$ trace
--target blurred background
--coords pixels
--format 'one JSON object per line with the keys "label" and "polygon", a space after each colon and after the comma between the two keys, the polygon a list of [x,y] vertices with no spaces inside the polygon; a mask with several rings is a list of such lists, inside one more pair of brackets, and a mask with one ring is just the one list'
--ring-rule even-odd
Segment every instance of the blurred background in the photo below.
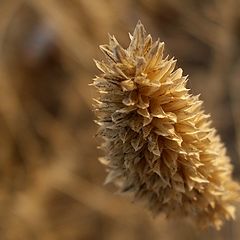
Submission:
{"label": "blurred background", "polygon": [[132,204],[129,199],[114,194],[114,186],[102,186],[106,173],[104,167],[96,160],[102,153],[96,149],[100,141],[94,137],[96,130],[92,108],[92,98],[97,93],[87,85],[98,72],[93,62],[93,58],[99,59],[103,58],[98,46],[108,41],[107,33],[114,34],[125,48],[129,42],[127,32],[132,32],[139,18],[154,38],[160,37],[161,41],[166,42],[166,52],[178,58],[178,65],[184,69],[185,75],[190,75],[188,86],[195,95],[200,93],[206,109],[212,115],[213,123],[225,142],[234,167],[234,177],[240,180],[240,10],[240,0],[123,0],[119,1],[109,0],[0,0],[0,240],[123,240],[143,240],[204,239],[235,240],[240,239],[240,205],[237,212],[237,221],[226,223],[220,232],[209,229],[202,232],[183,219],[167,221],[164,217],[152,218],[149,213],[138,204]]}

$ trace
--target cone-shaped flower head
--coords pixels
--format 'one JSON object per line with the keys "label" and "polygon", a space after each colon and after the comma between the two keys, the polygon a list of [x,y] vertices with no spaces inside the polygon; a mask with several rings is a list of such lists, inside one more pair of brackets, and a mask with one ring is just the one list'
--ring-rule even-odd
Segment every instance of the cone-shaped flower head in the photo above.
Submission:
{"label": "cone-shaped flower head", "polygon": [[154,215],[163,212],[168,216],[176,215],[181,216],[189,216],[197,221],[200,226],[206,226],[211,225],[219,229],[225,219],[234,218],[234,202],[238,197],[238,184],[231,179],[232,167],[226,153],[225,148],[210,121],[209,116],[205,114],[202,108],[202,103],[197,96],[191,95],[186,87],[187,78],[182,76],[182,68],[175,69],[176,62],[173,58],[163,57],[164,43],[159,41],[153,42],[151,36],[146,34],[143,26],[139,21],[134,32],[130,37],[131,41],[128,48],[124,49],[113,36],[109,36],[109,45],[104,45],[100,47],[108,60],[102,62],[96,61],[97,67],[101,70],[102,74],[94,79],[93,85],[98,89],[99,93],[95,106],[99,126],[99,134],[104,140],[101,148],[107,153],[101,160],[107,167],[109,172],[106,182],[113,182],[117,184],[121,192],[132,192],[135,200],[142,199]]}

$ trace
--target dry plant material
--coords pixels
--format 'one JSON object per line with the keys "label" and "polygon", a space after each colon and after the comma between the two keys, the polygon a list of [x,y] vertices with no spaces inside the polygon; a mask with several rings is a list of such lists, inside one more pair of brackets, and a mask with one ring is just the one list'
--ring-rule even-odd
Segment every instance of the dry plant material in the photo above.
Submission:
{"label": "dry plant material", "polygon": [[95,109],[98,119],[99,129],[98,133],[104,140],[101,147],[106,153],[105,157],[101,158],[101,162],[107,166],[109,173],[105,183],[114,182],[118,186],[121,192],[130,192],[134,195],[134,199],[144,201],[155,216],[162,212],[169,216],[188,216],[195,220],[200,227],[206,227],[210,225],[220,229],[224,221],[233,218],[235,209],[233,204],[238,198],[239,185],[231,178],[232,168],[224,146],[215,130],[211,125],[209,115],[205,114],[198,96],[191,95],[186,87],[187,77],[183,77],[182,68],[175,68],[176,60],[164,56],[164,43],[159,41],[153,42],[151,36],[147,35],[143,25],[139,22],[134,31],[129,47],[125,49],[118,43],[114,36],[109,36],[109,44],[100,46],[108,61],[96,61],[97,68],[101,70],[102,74],[94,79],[93,85],[98,89],[99,95],[95,105]]}

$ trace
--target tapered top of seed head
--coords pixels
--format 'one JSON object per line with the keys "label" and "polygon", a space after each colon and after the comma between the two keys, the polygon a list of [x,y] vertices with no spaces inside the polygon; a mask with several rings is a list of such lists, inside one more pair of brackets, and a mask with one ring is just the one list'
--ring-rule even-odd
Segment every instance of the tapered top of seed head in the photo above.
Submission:
{"label": "tapered top of seed head", "polygon": [[195,220],[202,227],[211,225],[219,229],[225,220],[234,217],[234,208],[233,204],[239,196],[239,186],[231,177],[232,167],[226,153],[225,148],[215,130],[211,125],[210,116],[205,114],[198,96],[191,95],[186,87],[187,78],[182,76],[182,68],[175,69],[176,61],[172,58],[164,57],[164,44],[158,40],[153,42],[151,36],[147,35],[142,23],[138,22],[134,32],[130,37],[131,41],[128,48],[124,49],[113,36],[109,36],[109,44],[100,46],[108,61],[95,61],[102,74],[94,79],[93,85],[98,89],[99,96],[95,104],[95,108],[98,119],[99,129],[98,133],[104,140],[101,148],[105,151],[105,155],[100,161],[106,165],[109,172],[106,182],[116,182],[121,192],[131,192],[135,200],[142,200],[154,214],[164,213],[168,216],[188,216]]}
{"label": "tapered top of seed head", "polygon": [[[159,40],[153,43],[151,36],[146,34],[146,30],[140,21],[139,21],[134,31],[133,35],[129,34],[131,41],[129,46],[127,49],[123,49],[114,36],[109,36],[109,45],[101,45],[100,48],[103,52],[110,63],[113,63],[109,67],[116,72],[109,72],[110,69],[104,64],[96,61],[97,67],[106,74],[114,74],[110,76],[122,77],[122,79],[126,79],[126,81],[121,81],[121,84],[123,91],[131,91],[137,88],[137,84],[149,85],[156,86],[156,87],[160,85],[159,79],[161,78],[160,74],[166,74],[172,72],[175,67],[176,62],[173,58],[167,62],[168,56],[165,60],[166,64],[165,68],[166,72],[162,71],[161,73],[158,71],[152,73],[152,76],[146,75],[149,72],[155,67],[159,65],[163,61],[163,57],[164,43]],[[178,74],[182,74],[182,70],[178,69]]]}

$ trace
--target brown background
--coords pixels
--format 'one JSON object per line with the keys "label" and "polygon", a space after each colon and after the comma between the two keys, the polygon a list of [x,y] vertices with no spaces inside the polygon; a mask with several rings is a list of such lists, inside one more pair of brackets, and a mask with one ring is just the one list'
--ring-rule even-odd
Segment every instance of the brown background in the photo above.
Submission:
{"label": "brown background", "polygon": [[184,69],[185,74],[190,76],[188,86],[195,95],[200,93],[206,109],[211,114],[214,123],[226,144],[234,166],[234,177],[240,180],[240,78],[240,0],[120,0],[4,0],[0,0],[0,240],[96,240],[131,240],[214,239],[225,240],[240,239],[240,210],[237,211],[237,221],[227,223],[219,233],[211,229],[202,232],[184,220],[166,220],[161,216],[155,219],[139,204],[132,204],[129,199],[114,194],[114,186],[102,186],[106,174],[104,167],[96,160],[101,154],[97,149],[98,140],[94,136],[96,128],[92,111],[92,98],[97,93],[87,85],[98,72],[93,62],[93,58],[103,58],[97,45],[107,43],[107,32],[114,34],[126,48],[128,41],[128,32],[132,31],[139,18],[154,38],[160,37],[161,41],[166,42],[166,51],[178,59],[178,65]]}

